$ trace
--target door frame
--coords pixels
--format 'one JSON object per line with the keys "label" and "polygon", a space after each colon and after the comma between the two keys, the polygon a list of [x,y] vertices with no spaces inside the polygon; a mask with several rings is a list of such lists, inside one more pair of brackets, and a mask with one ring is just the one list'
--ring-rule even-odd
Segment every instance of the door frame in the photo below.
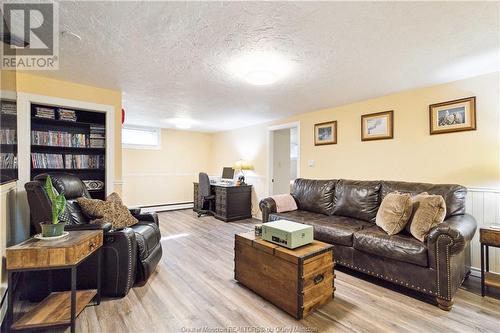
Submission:
{"label": "door frame", "polygon": [[268,161],[267,184],[267,196],[272,195],[273,193],[273,178],[274,174],[273,167],[274,166],[273,159],[273,149],[274,137],[273,132],[278,130],[294,128],[297,128],[297,148],[298,152],[297,159],[297,178],[300,177],[300,159],[301,151],[300,128],[300,124],[299,120],[294,122],[291,122],[277,125],[269,126],[267,130],[268,130],[267,150],[268,150]]}

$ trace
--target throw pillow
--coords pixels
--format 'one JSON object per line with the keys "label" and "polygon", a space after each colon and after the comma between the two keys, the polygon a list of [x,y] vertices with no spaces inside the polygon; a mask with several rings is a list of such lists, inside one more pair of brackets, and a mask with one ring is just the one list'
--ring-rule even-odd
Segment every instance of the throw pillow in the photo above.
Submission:
{"label": "throw pillow", "polygon": [[413,208],[412,199],[409,193],[402,194],[398,192],[393,192],[386,195],[380,206],[376,216],[376,225],[383,229],[388,235],[393,235],[398,233],[404,229],[408,222],[411,216]]}
{"label": "throw pillow", "polygon": [[83,211],[89,218],[93,219],[92,223],[100,223],[103,221],[110,222],[113,229],[120,229],[134,225],[139,221],[133,217],[126,206],[124,206],[118,194],[112,192],[106,199],[106,201],[95,199],[91,199],[83,197],[76,199]]}
{"label": "throw pillow", "polygon": [[298,209],[297,205],[295,200],[291,194],[282,194],[278,195],[274,195],[269,198],[273,199],[276,205],[276,211],[277,213],[293,211]]}
{"label": "throw pillow", "polygon": [[415,238],[423,242],[430,231],[433,228],[444,221],[446,214],[446,205],[444,199],[441,195],[430,195],[425,192],[412,197],[413,207],[413,212],[409,222],[406,228]]}

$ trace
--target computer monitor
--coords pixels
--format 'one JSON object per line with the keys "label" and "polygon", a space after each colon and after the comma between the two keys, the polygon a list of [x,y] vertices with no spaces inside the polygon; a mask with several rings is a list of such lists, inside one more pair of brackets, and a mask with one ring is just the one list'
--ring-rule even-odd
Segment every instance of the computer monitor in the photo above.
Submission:
{"label": "computer monitor", "polygon": [[224,167],[223,170],[221,179],[224,181],[232,181],[234,177],[234,169],[230,167]]}

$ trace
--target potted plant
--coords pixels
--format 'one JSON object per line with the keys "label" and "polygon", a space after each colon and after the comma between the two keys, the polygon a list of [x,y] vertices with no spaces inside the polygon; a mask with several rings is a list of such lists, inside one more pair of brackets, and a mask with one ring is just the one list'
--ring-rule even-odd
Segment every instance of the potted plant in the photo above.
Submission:
{"label": "potted plant", "polygon": [[52,237],[61,236],[64,231],[65,223],[59,221],[59,218],[64,211],[66,206],[66,201],[64,193],[58,194],[53,186],[52,181],[50,176],[47,176],[45,184],[45,190],[51,202],[52,208],[52,221],[48,222],[44,222],[40,223],[42,230],[42,237]]}

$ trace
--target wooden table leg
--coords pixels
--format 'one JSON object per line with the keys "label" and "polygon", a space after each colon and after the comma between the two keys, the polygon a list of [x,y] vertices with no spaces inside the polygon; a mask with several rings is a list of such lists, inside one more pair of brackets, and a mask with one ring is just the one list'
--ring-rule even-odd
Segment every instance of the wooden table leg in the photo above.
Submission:
{"label": "wooden table leg", "polygon": [[99,248],[97,255],[98,257],[97,277],[97,294],[96,301],[97,305],[100,305],[101,299],[101,290],[102,286],[101,281],[102,269],[101,271],[102,259],[102,248],[103,247]]}
{"label": "wooden table leg", "polygon": [[485,271],[488,272],[489,272],[489,246],[487,245],[485,245],[485,268],[486,266]]}
{"label": "wooden table leg", "polygon": [[11,326],[13,323],[13,313],[14,295],[13,276],[13,272],[9,271],[8,274],[8,302],[7,306],[6,325],[6,332],[9,333],[11,330]]}
{"label": "wooden table leg", "polygon": [[77,272],[76,266],[75,266],[71,268],[71,333],[75,333],[76,310],[76,278],[77,280],[76,274],[76,270]]}
{"label": "wooden table leg", "polygon": [[484,245],[482,244],[480,245],[481,253],[481,295],[484,296],[485,294],[484,277],[485,272],[484,271]]}

